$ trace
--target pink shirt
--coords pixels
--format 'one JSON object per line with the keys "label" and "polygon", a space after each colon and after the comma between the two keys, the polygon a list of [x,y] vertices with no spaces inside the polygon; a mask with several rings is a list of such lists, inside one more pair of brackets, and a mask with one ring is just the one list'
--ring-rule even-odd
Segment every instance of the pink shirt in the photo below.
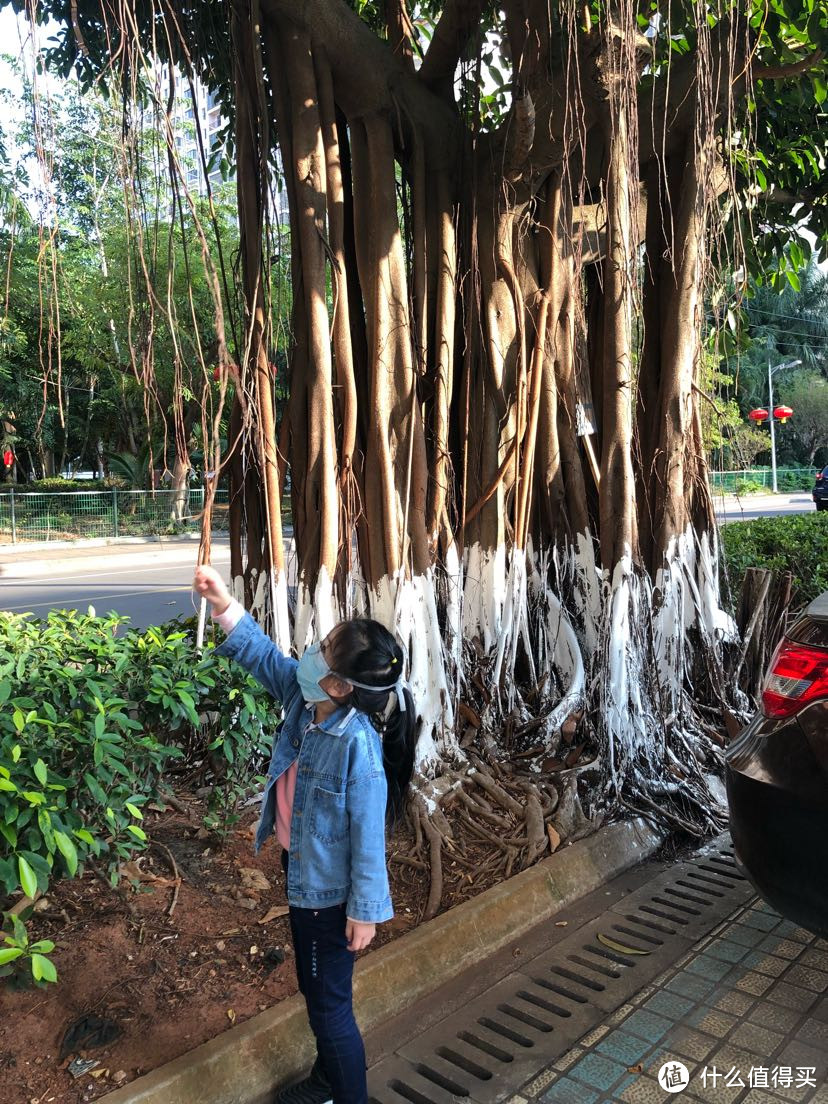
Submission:
{"label": "pink shirt", "polygon": [[[276,833],[278,841],[285,850],[290,850],[290,832],[292,812],[298,771],[298,759],[276,780],[275,786],[276,808]],[[232,599],[227,609],[213,619],[226,634],[230,633],[244,615],[244,608],[237,600]]]}

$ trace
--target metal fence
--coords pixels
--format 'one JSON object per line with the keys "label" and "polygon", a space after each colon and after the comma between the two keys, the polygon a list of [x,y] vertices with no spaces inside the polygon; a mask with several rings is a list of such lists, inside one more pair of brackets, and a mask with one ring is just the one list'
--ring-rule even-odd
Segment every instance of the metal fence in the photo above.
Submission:
{"label": "metal fence", "polygon": [[[772,489],[772,469],[768,467],[733,471],[710,472],[711,485],[714,492],[725,493],[747,493],[762,488]],[[815,468],[777,468],[777,487],[780,492],[790,492],[811,490],[814,484]]]}
{"label": "metal fence", "polygon": [[[195,487],[182,492],[173,490],[135,491],[115,489],[56,492],[28,492],[15,489],[0,490],[0,542],[63,541],[87,538],[111,538],[180,533],[199,529],[204,500],[204,487]],[[213,528],[226,528],[228,492],[221,488],[216,492]]]}

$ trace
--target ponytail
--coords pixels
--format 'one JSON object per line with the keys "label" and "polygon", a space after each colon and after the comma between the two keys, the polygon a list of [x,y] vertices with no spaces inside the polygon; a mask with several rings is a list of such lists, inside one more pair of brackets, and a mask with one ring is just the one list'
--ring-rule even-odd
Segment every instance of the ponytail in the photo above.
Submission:
{"label": "ponytail", "polygon": [[349,701],[354,708],[366,714],[382,737],[383,763],[387,784],[386,816],[390,824],[396,823],[404,811],[407,792],[413,772],[417,735],[416,715],[412,694],[406,686],[398,686],[406,707],[401,710],[397,686],[403,674],[404,655],[400,646],[389,631],[377,621],[361,618],[342,623],[332,636],[331,670],[340,678],[361,683],[353,686]]}

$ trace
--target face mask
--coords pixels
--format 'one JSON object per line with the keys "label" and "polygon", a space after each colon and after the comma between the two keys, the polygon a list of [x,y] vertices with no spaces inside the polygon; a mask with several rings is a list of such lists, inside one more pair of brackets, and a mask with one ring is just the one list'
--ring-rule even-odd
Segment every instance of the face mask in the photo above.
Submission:
{"label": "face mask", "polygon": [[320,648],[320,642],[307,647],[299,661],[296,673],[299,687],[306,702],[310,704],[333,700],[320,685],[320,681],[331,673],[327,663],[321,653]]}

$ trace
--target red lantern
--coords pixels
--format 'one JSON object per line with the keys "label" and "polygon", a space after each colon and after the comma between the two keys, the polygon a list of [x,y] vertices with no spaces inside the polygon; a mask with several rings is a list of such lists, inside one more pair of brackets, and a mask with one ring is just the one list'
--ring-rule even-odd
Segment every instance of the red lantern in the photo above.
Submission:
{"label": "red lantern", "polygon": [[769,414],[767,410],[762,408],[758,408],[750,411],[748,416],[750,420],[760,424],[769,418]]}
{"label": "red lantern", "polygon": [[215,382],[220,382],[221,375],[221,371],[220,366],[217,365],[214,369],[213,378]]}
{"label": "red lantern", "polygon": [[792,416],[793,410],[789,406],[781,405],[774,408],[774,418],[783,424]]}
{"label": "red lantern", "polygon": [[3,463],[6,468],[11,468],[14,462],[14,455],[11,449],[8,448],[3,451],[2,457]]}

